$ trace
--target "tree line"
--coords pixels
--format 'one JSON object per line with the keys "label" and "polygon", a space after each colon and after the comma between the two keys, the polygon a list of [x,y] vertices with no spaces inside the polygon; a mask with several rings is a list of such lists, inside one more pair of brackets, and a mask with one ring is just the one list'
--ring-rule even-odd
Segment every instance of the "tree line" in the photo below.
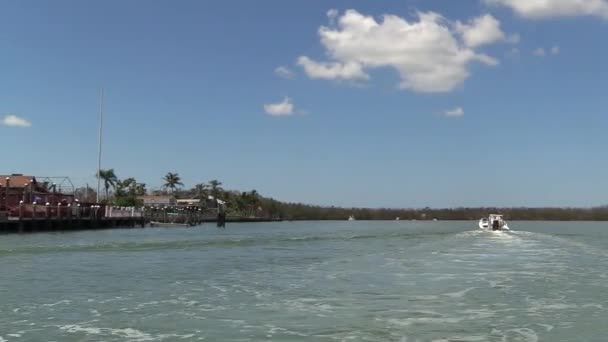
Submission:
{"label": "tree line", "polygon": [[[240,191],[224,189],[221,181],[215,180],[196,184],[186,189],[178,173],[168,172],[162,179],[164,183],[160,190],[147,191],[146,184],[138,182],[133,176],[120,180],[113,169],[101,170],[98,176],[103,183],[104,201],[119,206],[131,206],[142,205],[136,197],[146,195],[171,195],[178,198],[206,200],[209,196],[226,202],[228,215],[248,216],[289,220],[345,220],[352,215],[358,220],[477,220],[492,213],[504,214],[507,220],[513,220],[608,221],[608,206],[589,208],[498,208],[494,207],[472,208],[467,207],[438,209],[432,208],[406,209],[376,208],[348,208],[284,202],[260,195],[256,190]],[[89,197],[95,196],[93,189],[88,189]],[[82,195],[83,189],[76,190]]]}

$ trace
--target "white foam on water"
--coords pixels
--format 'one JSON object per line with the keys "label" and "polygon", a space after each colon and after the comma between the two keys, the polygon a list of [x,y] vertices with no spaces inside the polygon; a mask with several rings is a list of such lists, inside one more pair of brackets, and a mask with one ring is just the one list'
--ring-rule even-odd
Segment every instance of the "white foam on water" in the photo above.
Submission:
{"label": "white foam on water", "polygon": [[439,281],[452,280],[456,278],[458,278],[454,275],[450,274],[446,274],[446,275],[437,276],[431,279],[434,281]]}
{"label": "white foam on water", "polygon": [[219,291],[223,293],[226,293],[227,291],[227,290],[219,286],[211,285],[210,287]]}
{"label": "white foam on water", "polygon": [[435,295],[418,295],[416,296],[410,297],[411,299],[425,301],[437,300],[439,297]]}
{"label": "white foam on water", "polygon": [[55,303],[47,304],[43,304],[40,306],[47,307],[51,307],[62,304],[69,304],[72,302],[69,300],[62,300],[60,301]]}
{"label": "white foam on water", "polygon": [[199,311],[210,312],[215,311],[219,311],[226,310],[227,308],[223,306],[218,305],[204,304],[202,305],[197,307]]}
{"label": "white foam on water", "polygon": [[456,324],[462,322],[465,318],[447,317],[440,317],[442,318],[434,317],[416,317],[414,318],[397,319],[395,318],[386,320],[390,324],[407,327],[416,324],[435,324],[439,325],[446,324]]}
{"label": "white foam on water", "polygon": [[9,342],[6,340],[1,336],[0,337],[0,342]]}
{"label": "white foam on water", "polygon": [[533,299],[527,296],[526,301],[530,305],[527,311],[530,313],[543,315],[547,311],[553,312],[559,310],[579,309],[577,305],[569,304],[563,302],[564,298],[549,298]]}
{"label": "white foam on water", "polygon": [[130,328],[117,329],[111,328],[105,328],[77,324],[58,326],[60,330],[63,330],[69,333],[84,333],[90,335],[112,335],[130,341],[136,342],[153,341],[169,337],[179,337],[184,339],[193,337],[195,335],[184,335],[168,334],[154,336],[136,329]]}
{"label": "white foam on water", "polygon": [[[187,334],[183,335],[177,334],[160,334],[162,335],[158,335],[156,339],[162,340],[170,338],[186,339],[190,339],[196,336],[194,335],[196,334]],[[199,338],[199,340],[205,339],[203,338]]]}
{"label": "white foam on water", "polygon": [[547,324],[543,324],[535,323],[535,325],[539,326],[545,329],[546,332],[549,332],[554,329],[554,326]]}
{"label": "white foam on water", "polygon": [[547,310],[563,310],[572,308],[576,308],[578,307],[574,305],[562,304],[548,304],[550,305],[546,305],[542,306],[542,309]]}
{"label": "white foam on water", "polygon": [[518,329],[513,329],[507,330],[507,337],[509,332],[513,332],[520,335],[520,336],[524,338],[526,342],[538,342],[539,339],[538,336],[534,330],[527,328],[516,328]]}
{"label": "white foam on water", "polygon": [[89,334],[93,334],[97,335],[102,333],[102,329],[101,328],[91,327],[86,327],[76,324],[72,324],[74,325],[67,325],[59,326],[59,329],[62,330],[66,331],[70,333],[74,333],[83,332]]}
{"label": "white foam on water", "polygon": [[497,311],[490,310],[486,309],[469,309],[461,311],[462,313],[467,315],[467,319],[470,320],[486,319],[489,318],[496,316],[497,312]]}
{"label": "white foam on water", "polygon": [[271,335],[271,336],[277,333],[278,332],[282,332],[288,330],[286,329],[272,325],[266,324],[265,327],[268,328],[267,335]]}
{"label": "white foam on water", "polygon": [[305,312],[316,313],[330,313],[334,311],[335,307],[329,304],[325,303],[320,303],[318,299],[308,298],[300,298],[293,300],[284,300],[283,302],[285,306],[289,309]]}
{"label": "white foam on water", "polygon": [[160,304],[160,302],[158,301],[149,301],[151,302],[146,302],[138,304],[135,308],[138,309],[140,309],[146,306],[154,306]]}
{"label": "white foam on water", "polygon": [[6,336],[18,338],[19,337],[21,337],[21,334],[15,333],[10,333],[12,334],[7,334]]}
{"label": "white foam on water", "polygon": [[241,326],[246,324],[246,322],[245,320],[227,319],[221,319],[218,321],[226,322],[237,325],[241,325]]}
{"label": "white foam on water", "polygon": [[[272,294],[267,292],[263,292],[256,289],[245,286],[243,285],[235,284],[231,287],[237,290],[235,290],[236,293],[243,292],[247,293],[252,294],[258,299],[260,299],[272,296]],[[300,286],[295,284],[290,284],[290,288],[297,288]]]}
{"label": "white foam on water", "polygon": [[485,336],[452,336],[448,338],[434,339],[430,341],[433,342],[451,342],[455,341],[462,342],[470,342],[487,341],[489,337]]}
{"label": "white foam on water", "polygon": [[113,335],[117,335],[123,338],[129,339],[131,341],[152,341],[156,339],[156,338],[150,335],[135,329],[129,328],[123,329],[107,329]]}
{"label": "white foam on water", "polygon": [[470,287],[463,290],[455,292],[441,294],[444,296],[447,296],[453,298],[460,298],[464,297],[467,293],[475,289],[477,289],[477,287]]}

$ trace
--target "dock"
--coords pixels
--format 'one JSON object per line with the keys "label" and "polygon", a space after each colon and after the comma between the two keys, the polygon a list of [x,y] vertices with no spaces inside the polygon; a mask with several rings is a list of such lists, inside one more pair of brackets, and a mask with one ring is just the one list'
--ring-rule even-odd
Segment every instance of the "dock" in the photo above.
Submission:
{"label": "dock", "polygon": [[0,234],[15,233],[30,233],[41,232],[66,231],[104,229],[117,228],[126,228],[145,227],[146,223],[144,217],[134,218],[126,218],[103,218],[97,219],[93,218],[71,219],[45,218],[29,218],[0,220]]}
{"label": "dock", "polygon": [[88,230],[94,229],[125,228],[145,227],[147,221],[143,210],[139,210],[135,208],[119,208],[94,205],[86,207],[77,206],[47,205],[42,206],[21,204],[19,207],[18,214],[13,216],[0,214],[0,233],[25,233],[59,231]]}
{"label": "dock", "polygon": [[[33,205],[21,204],[16,215],[10,216],[0,211],[0,234],[5,234],[47,232],[57,232],[122,228],[145,228],[152,221],[161,222],[160,227],[165,221],[169,227],[174,222],[193,222],[192,226],[208,223],[217,223],[217,215],[182,211],[178,217],[170,219],[165,211],[152,210],[143,208],[103,206],[97,205],[86,206],[46,205]],[[233,223],[279,222],[283,220],[276,218],[267,218],[247,216],[226,216],[226,223]]]}

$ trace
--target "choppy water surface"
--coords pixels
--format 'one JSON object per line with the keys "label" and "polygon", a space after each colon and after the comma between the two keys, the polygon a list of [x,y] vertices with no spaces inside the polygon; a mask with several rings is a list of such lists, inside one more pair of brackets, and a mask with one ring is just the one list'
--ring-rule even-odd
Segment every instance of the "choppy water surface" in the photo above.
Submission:
{"label": "choppy water surface", "polygon": [[608,225],[604,223],[547,223],[511,222],[516,231],[509,233],[489,233],[474,230],[475,222],[395,222],[313,222],[229,225],[225,231],[213,227],[93,231],[74,233],[0,236],[0,342],[17,341],[393,341],[606,341],[608,334]]}

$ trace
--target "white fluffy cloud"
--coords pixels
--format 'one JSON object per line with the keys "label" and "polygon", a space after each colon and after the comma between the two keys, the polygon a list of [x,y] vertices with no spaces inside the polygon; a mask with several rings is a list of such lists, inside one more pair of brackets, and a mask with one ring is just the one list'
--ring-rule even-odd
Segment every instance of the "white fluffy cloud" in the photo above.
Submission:
{"label": "white fluffy cloud", "polygon": [[450,118],[456,118],[463,117],[465,112],[464,111],[462,107],[456,107],[455,109],[449,110],[444,111],[444,116]]}
{"label": "white fluffy cloud", "polygon": [[550,54],[556,55],[560,53],[560,47],[556,45],[552,47],[550,51],[552,53]]}
{"label": "white fluffy cloud", "polygon": [[508,7],[514,11],[520,16],[533,19],[537,19],[555,17],[563,17],[582,16],[586,15],[591,16],[599,16],[608,19],[608,0],[482,0],[487,4],[504,6]]}
{"label": "white fluffy cloud", "polygon": [[8,115],[1,119],[0,120],[0,125],[3,125],[13,127],[30,127],[31,123],[25,119],[17,116],[15,115]]}
{"label": "white fluffy cloud", "polygon": [[482,16],[472,19],[467,23],[456,22],[455,26],[457,31],[461,34],[465,44],[469,47],[475,47],[496,42],[499,41],[506,40],[506,36],[500,27],[500,22],[491,15],[487,14]]}
{"label": "white fluffy cloud", "polygon": [[266,113],[272,116],[288,116],[294,114],[294,106],[290,98],[285,97],[282,102],[277,103],[265,104],[264,109]]}
{"label": "white fluffy cloud", "polygon": [[352,61],[342,63],[340,62],[317,62],[305,56],[300,56],[298,60],[297,64],[303,67],[305,72],[310,78],[317,79],[333,79],[354,80],[369,79],[369,75],[364,72],[362,64]]}
{"label": "white fluffy cloud", "polygon": [[274,71],[276,75],[282,78],[291,80],[295,78],[295,75],[292,70],[284,66],[279,66]]}
{"label": "white fluffy cloud", "polygon": [[[483,16],[466,24],[458,23],[452,24],[440,15],[432,12],[418,13],[417,20],[409,21],[396,15],[385,15],[380,23],[374,17],[364,15],[354,10],[348,10],[342,15],[332,11],[327,14],[331,17],[335,17],[336,25],[322,26],[317,33],[331,61],[319,62],[305,56],[298,57],[298,63],[309,77],[315,79],[348,80],[364,80],[370,77],[366,71],[373,68],[390,67],[398,72],[401,80],[400,87],[420,92],[448,92],[462,84],[470,75],[468,68],[471,63],[476,62],[491,66],[497,65],[499,60],[474,50],[476,46],[505,39],[505,34],[501,31],[499,22],[491,16]],[[491,32],[480,32],[487,27],[491,27]]]}

